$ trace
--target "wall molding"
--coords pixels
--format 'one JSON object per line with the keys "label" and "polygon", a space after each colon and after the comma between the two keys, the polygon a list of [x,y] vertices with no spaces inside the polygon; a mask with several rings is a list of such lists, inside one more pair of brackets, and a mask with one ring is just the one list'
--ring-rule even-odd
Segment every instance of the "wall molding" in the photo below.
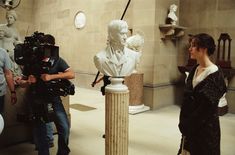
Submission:
{"label": "wall molding", "polygon": [[145,89],[146,88],[150,88],[154,89],[163,88],[170,87],[178,85],[178,82],[173,82],[175,83],[171,82],[173,83],[167,83],[153,84],[144,84]]}
{"label": "wall molding", "polygon": [[230,91],[235,91],[235,87],[228,87],[227,90]]}

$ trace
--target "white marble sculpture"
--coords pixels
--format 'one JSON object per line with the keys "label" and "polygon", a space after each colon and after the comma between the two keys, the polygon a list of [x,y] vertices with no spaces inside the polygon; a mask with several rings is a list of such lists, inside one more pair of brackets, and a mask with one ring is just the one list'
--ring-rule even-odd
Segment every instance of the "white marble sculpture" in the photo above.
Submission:
{"label": "white marble sculpture", "polygon": [[1,35],[2,35],[0,43],[0,47],[6,49],[11,59],[12,63],[12,68],[14,76],[17,76],[21,74],[21,70],[17,64],[15,63],[14,58],[14,49],[16,44],[21,43],[20,35],[19,34],[15,26],[15,23],[17,19],[17,15],[15,11],[13,10],[9,10],[11,11],[7,11],[6,16],[7,23],[5,24],[1,24],[0,27]]}
{"label": "white marble sculpture", "polygon": [[[127,38],[126,43],[126,47],[136,52],[138,52],[140,58],[142,55],[142,49],[144,44],[144,40],[143,36],[137,33],[137,34],[131,36]],[[133,71],[133,73],[137,73],[137,68]],[[137,66],[140,64],[138,62]]]}
{"label": "white marble sculpture", "polygon": [[125,48],[128,30],[128,26],[126,22],[122,20],[112,20],[108,26],[108,44],[106,48],[95,55],[94,60],[95,65],[98,70],[105,75],[113,77],[122,77],[130,75],[135,69],[137,64],[138,64],[140,55],[136,52],[126,47]]}
{"label": "white marble sculpture", "polygon": [[10,33],[12,38],[14,42],[13,43],[14,45],[18,43],[21,43],[22,42],[19,34],[18,31],[15,26],[15,23],[18,17],[15,11],[13,10],[9,10],[11,11],[7,11],[6,16],[7,24],[5,25],[9,28],[6,30],[10,31],[7,33]]}
{"label": "white marble sculpture", "polygon": [[175,13],[177,9],[177,5],[173,4],[171,5],[170,6],[169,12],[167,16],[169,18],[172,25],[176,25],[176,23],[178,19],[178,18]]}

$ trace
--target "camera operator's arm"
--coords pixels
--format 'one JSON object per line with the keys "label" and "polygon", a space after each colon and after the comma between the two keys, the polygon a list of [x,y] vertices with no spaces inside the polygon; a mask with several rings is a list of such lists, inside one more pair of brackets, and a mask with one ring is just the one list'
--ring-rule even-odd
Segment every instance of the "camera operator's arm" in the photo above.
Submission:
{"label": "camera operator's arm", "polygon": [[4,69],[4,72],[7,84],[10,90],[11,94],[11,103],[14,104],[17,102],[16,91],[15,93],[15,88],[13,80],[13,76],[12,72],[8,69]]}
{"label": "camera operator's arm", "polygon": [[23,77],[19,77],[15,80],[16,82],[19,86],[24,88],[27,87],[32,83],[36,83],[36,77],[33,75],[29,75],[27,79]]}
{"label": "camera operator's arm", "polygon": [[75,75],[71,68],[66,69],[64,72],[61,72],[57,74],[43,74],[41,75],[41,79],[44,81],[48,81],[58,79],[71,79],[75,78]]}

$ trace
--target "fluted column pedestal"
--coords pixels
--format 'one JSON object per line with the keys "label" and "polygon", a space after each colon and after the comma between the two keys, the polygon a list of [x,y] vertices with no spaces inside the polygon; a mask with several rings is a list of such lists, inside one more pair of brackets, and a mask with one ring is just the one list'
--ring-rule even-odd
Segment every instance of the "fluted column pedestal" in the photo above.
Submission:
{"label": "fluted column pedestal", "polygon": [[128,134],[129,118],[128,114],[129,96],[129,91],[127,87],[128,86],[123,85],[122,83],[124,79],[122,78],[112,78],[111,80],[111,84],[107,86],[106,85],[105,94],[105,155],[128,155]]}

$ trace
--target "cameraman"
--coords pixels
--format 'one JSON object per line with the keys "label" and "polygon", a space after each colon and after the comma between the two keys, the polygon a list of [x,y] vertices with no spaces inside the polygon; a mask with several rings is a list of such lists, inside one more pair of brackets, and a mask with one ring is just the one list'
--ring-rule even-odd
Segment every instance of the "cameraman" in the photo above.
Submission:
{"label": "cameraman", "polygon": [[[70,126],[69,123],[64,107],[60,98],[60,96],[52,96],[48,95],[47,89],[42,87],[46,86],[46,82],[53,80],[60,79],[73,79],[75,76],[73,71],[72,70],[65,61],[61,58],[59,58],[59,59],[55,61],[51,68],[49,70],[48,74],[43,74],[42,73],[40,77],[36,77],[33,75],[25,75],[28,76],[24,79],[19,79],[18,78],[17,83],[22,86],[26,86],[29,85],[30,92],[31,98],[32,98],[34,103],[43,102],[48,103],[48,102],[52,103],[53,109],[55,113],[55,118],[53,122],[55,123],[58,133],[58,148],[57,155],[68,155],[70,151],[69,146],[68,148],[69,134],[69,130]],[[37,142],[38,155],[49,155],[49,146],[47,138],[47,123],[45,123],[41,121],[37,121],[37,123],[35,123],[35,127],[34,129]],[[48,34],[46,35],[45,36],[45,42],[49,44],[55,44],[55,40],[53,36],[52,36]],[[50,59],[51,58],[46,58],[42,61],[49,61]]]}

